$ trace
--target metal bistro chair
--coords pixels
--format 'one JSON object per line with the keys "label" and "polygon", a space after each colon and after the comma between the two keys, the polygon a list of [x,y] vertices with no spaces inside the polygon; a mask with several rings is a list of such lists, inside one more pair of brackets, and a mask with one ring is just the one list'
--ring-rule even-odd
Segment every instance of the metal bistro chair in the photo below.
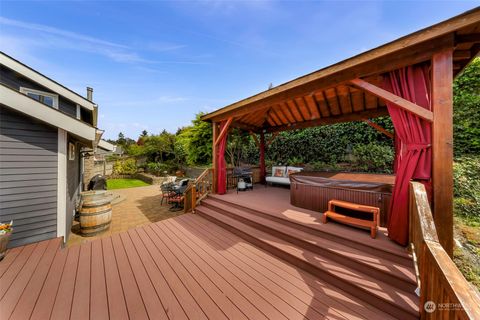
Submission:
{"label": "metal bistro chair", "polygon": [[171,198],[176,195],[174,186],[176,185],[172,182],[168,182],[170,183],[165,183],[160,186],[161,192],[162,192],[161,205],[163,205],[163,202],[165,198],[167,204],[170,204],[170,198]]}
{"label": "metal bistro chair", "polygon": [[168,210],[173,211],[177,211],[182,210],[185,197],[185,192],[189,185],[189,179],[185,179],[180,182],[180,183],[174,190],[175,195],[170,198],[170,203],[173,203],[173,206]]}

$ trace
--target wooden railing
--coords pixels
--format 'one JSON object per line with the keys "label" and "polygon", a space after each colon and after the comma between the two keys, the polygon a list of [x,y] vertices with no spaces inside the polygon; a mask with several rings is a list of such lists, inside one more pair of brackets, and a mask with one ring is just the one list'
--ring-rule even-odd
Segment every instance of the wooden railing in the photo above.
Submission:
{"label": "wooden railing", "polygon": [[212,191],[213,183],[213,169],[210,168],[205,170],[195,179],[193,183],[188,186],[185,192],[184,203],[184,212],[192,212],[195,208],[198,203]]}
{"label": "wooden railing", "polygon": [[410,228],[409,233],[412,252],[416,262],[417,278],[420,296],[420,313],[421,319],[480,319],[480,297],[474,288],[463,276],[452,260],[440,244],[424,186],[417,182],[410,182]]}

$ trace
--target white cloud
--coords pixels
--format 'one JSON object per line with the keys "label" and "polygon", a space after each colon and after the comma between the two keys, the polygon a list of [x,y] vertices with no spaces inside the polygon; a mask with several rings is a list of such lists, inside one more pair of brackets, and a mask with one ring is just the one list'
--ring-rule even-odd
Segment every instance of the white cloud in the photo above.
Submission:
{"label": "white cloud", "polygon": [[[39,47],[48,48],[57,48],[87,52],[104,56],[111,60],[119,63],[142,64],[205,64],[199,61],[187,60],[151,60],[143,57],[134,49],[127,45],[104,40],[84,34],[68,31],[45,25],[31,23],[0,17],[0,24],[15,29],[21,29],[25,31],[21,32],[12,32],[3,27],[1,41],[4,51],[15,52],[19,51],[25,54]],[[144,49],[160,52],[165,52],[175,50],[186,47],[183,45],[157,42],[149,44]],[[10,50],[4,48],[10,48]]]}
{"label": "white cloud", "polygon": [[102,45],[111,47],[122,48],[128,48],[127,46],[100,39],[86,35],[81,34],[69,31],[67,31],[44,25],[24,22],[3,17],[0,17],[0,24],[12,26],[29,30],[34,31],[55,35],[74,40],[77,40],[94,44]]}

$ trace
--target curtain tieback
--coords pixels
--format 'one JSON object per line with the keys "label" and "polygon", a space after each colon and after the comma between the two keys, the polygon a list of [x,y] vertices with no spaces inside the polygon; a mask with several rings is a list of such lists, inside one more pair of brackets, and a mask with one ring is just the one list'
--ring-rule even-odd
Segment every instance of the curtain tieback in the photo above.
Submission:
{"label": "curtain tieback", "polygon": [[426,149],[431,147],[431,144],[419,143],[411,143],[406,145],[408,151],[412,151]]}

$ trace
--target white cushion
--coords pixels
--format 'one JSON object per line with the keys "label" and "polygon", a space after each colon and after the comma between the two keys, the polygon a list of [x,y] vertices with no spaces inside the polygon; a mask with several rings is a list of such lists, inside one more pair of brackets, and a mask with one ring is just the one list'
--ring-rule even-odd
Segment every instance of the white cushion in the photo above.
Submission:
{"label": "white cushion", "polygon": [[290,179],[287,177],[266,177],[266,181],[272,183],[288,185],[290,185]]}

